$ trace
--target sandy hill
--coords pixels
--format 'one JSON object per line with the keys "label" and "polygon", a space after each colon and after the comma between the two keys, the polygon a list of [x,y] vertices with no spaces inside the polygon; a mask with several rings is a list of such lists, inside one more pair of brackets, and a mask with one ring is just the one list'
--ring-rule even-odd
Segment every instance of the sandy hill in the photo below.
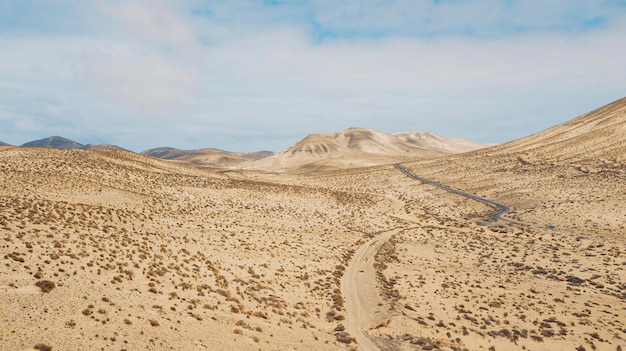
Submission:
{"label": "sandy hill", "polygon": [[311,134],[285,150],[275,155],[261,160],[243,164],[243,168],[252,169],[275,170],[316,170],[359,167],[381,164],[387,164],[410,158],[426,158],[479,149],[487,145],[466,140],[442,137],[424,132],[418,132],[390,134],[369,129],[359,128],[350,128],[341,132],[324,134]]}
{"label": "sandy hill", "polygon": [[[422,175],[451,183],[456,186],[508,201],[516,206],[523,219],[544,223],[562,222],[573,229],[607,233],[624,230],[623,204],[626,200],[624,193],[615,189],[622,189],[626,172],[626,97],[559,125],[522,139],[465,154],[451,156],[445,159],[416,164]],[[601,207],[603,213],[582,224],[573,217],[583,215],[587,211],[594,212]],[[535,208],[541,204],[550,211],[539,211]],[[570,211],[575,206],[578,211]]]}
{"label": "sandy hill", "polygon": [[144,151],[140,154],[147,156],[169,160],[175,160],[205,166],[215,166],[219,167],[226,166],[233,166],[248,161],[261,159],[275,154],[269,151],[251,152],[244,153],[230,152],[212,148],[208,148],[195,150],[183,150],[167,147],[160,147]]}
{"label": "sandy hill", "polygon": [[626,97],[557,126],[533,135],[493,148],[493,152],[500,154],[511,153],[523,153],[546,161],[565,162],[581,162],[592,163],[603,162],[623,164],[626,157],[626,110]]}

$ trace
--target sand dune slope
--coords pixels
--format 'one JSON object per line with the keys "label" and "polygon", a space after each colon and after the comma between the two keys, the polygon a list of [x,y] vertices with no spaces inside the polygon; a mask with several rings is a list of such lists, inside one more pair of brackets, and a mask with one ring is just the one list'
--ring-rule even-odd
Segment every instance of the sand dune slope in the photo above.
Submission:
{"label": "sand dune slope", "polygon": [[544,161],[558,160],[563,161],[608,162],[623,163],[626,159],[626,144],[624,137],[626,133],[626,97],[567,122],[531,136],[494,148],[494,150],[501,153],[509,152],[524,152],[542,157]]}

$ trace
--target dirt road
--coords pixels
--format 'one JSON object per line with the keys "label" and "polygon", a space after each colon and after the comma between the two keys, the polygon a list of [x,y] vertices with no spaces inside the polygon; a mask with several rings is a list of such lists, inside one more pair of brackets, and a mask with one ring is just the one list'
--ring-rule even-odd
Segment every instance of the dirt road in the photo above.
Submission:
{"label": "dirt road", "polygon": [[374,266],[376,254],[384,243],[400,229],[397,229],[384,233],[364,244],[354,255],[346,270],[342,283],[342,292],[345,298],[347,314],[345,325],[346,331],[356,339],[362,351],[375,351],[379,350],[375,343],[368,337],[366,331],[386,321],[391,316],[390,311],[391,306],[381,297],[376,286],[376,270]]}
{"label": "dirt road", "polygon": [[395,164],[394,167],[401,171],[406,175],[411,178],[419,181],[425,184],[429,184],[453,193],[463,196],[496,208],[497,211],[490,215],[494,219],[516,224],[522,224],[516,221],[504,218],[502,216],[509,212],[510,208],[506,205],[500,203],[471,193],[456,189],[450,187],[446,185],[430,180],[420,177],[412,173],[400,164]]}
{"label": "dirt road", "polygon": [[[377,281],[376,270],[374,266],[376,254],[384,243],[388,241],[400,229],[396,229],[384,233],[362,245],[354,255],[346,270],[342,283],[342,292],[345,299],[347,314],[345,327],[347,332],[354,337],[362,350],[367,351],[376,351],[380,349],[367,335],[367,331],[387,321],[391,316],[391,306],[380,295],[380,290],[376,285]],[[514,221],[500,217],[509,211],[509,207],[500,203],[443,185],[417,176],[399,164],[394,166],[410,177],[424,183],[433,185],[451,192],[461,195],[497,208],[498,211],[492,214],[493,219],[514,223]],[[416,220],[410,216],[400,215],[410,222]],[[402,208],[400,203],[397,209]]]}

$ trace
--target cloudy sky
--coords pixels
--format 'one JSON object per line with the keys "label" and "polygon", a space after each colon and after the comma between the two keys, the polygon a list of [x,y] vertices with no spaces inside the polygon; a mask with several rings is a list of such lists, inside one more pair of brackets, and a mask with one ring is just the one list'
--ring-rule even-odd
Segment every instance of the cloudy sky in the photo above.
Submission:
{"label": "cloudy sky", "polygon": [[333,132],[356,126],[391,132],[423,130],[442,135],[499,143],[529,135],[626,96],[626,0],[290,0],[192,0],[162,1],[0,0],[0,140],[17,145],[56,134],[84,143],[113,143],[137,152],[160,145],[188,149],[214,147],[232,151],[281,150],[310,133]]}

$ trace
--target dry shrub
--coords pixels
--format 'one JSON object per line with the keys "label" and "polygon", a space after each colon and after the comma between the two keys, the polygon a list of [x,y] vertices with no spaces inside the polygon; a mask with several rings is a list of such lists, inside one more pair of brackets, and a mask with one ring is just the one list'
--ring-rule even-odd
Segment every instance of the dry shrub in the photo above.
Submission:
{"label": "dry shrub", "polygon": [[52,347],[46,344],[40,343],[39,343],[34,346],[34,349],[41,351],[51,351],[52,349]]}
{"label": "dry shrub", "polygon": [[47,280],[42,280],[35,283],[35,286],[39,287],[42,292],[47,293],[51,291],[51,290],[55,288],[55,283],[51,281]]}

